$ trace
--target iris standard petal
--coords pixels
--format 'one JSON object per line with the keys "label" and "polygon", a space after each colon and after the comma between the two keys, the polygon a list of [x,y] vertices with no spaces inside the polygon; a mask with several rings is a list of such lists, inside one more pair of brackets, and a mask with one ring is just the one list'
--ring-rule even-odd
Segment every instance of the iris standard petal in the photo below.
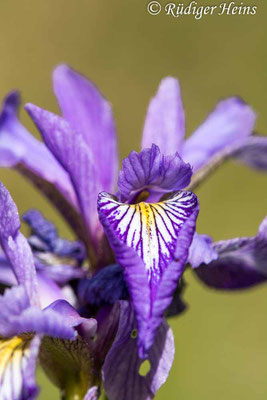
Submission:
{"label": "iris standard petal", "polygon": [[66,65],[60,65],[55,70],[53,74],[53,79],[54,91],[62,111],[63,116],[70,124],[73,129],[81,134],[85,142],[90,149],[94,157],[94,163],[99,174],[102,190],[113,191],[116,182],[118,169],[117,139],[112,110],[110,105],[95,86],[83,76]]}
{"label": "iris standard petal", "polygon": [[145,122],[142,141],[142,149],[149,147],[154,143],[159,146],[163,154],[168,155],[172,154],[176,151],[180,153],[181,151],[185,133],[185,119],[181,95],[180,85],[178,80],[171,77],[167,77],[161,81],[156,95],[150,102]]}
{"label": "iris standard petal", "polygon": [[[27,177],[31,178],[36,185],[38,180],[41,179],[53,185],[72,205],[76,206],[77,202],[73,187],[67,174],[43,143],[34,138],[19,121],[17,117],[17,113],[20,102],[20,95],[16,92],[11,92],[5,99],[2,111],[0,117],[0,167],[17,167],[19,171],[24,173]],[[42,189],[40,185],[37,188]],[[52,191],[49,196],[52,197]]]}
{"label": "iris standard petal", "polygon": [[70,176],[76,192],[81,212],[83,216],[91,241],[95,244],[101,232],[100,226],[97,215],[96,201],[99,188],[98,172],[94,163],[92,153],[81,134],[76,132],[70,127],[69,123],[62,118],[56,115],[29,103],[25,108],[31,116],[41,133],[46,144],[50,150],[68,172]]}
{"label": "iris standard petal", "polygon": [[171,302],[172,296],[187,260],[189,247],[191,243],[195,229],[195,223],[198,213],[198,199],[193,193],[180,191],[170,195],[169,199],[155,204],[142,203],[134,204],[122,204],[106,193],[100,193],[98,203],[99,215],[110,244],[114,251],[118,263],[124,267],[125,277],[135,310],[139,333],[138,339],[140,356],[144,358],[152,344],[156,330],[160,324],[165,310]]}
{"label": "iris standard petal", "polygon": [[103,368],[103,374],[104,386],[109,400],[136,400],[149,400],[153,398],[160,387],[167,379],[174,357],[174,340],[172,332],[170,328],[165,321],[162,322],[155,337],[154,343],[149,352],[147,362],[149,370],[145,375],[140,370],[143,361],[139,358],[136,336],[136,325],[133,311],[129,303],[120,301],[120,318],[118,331],[114,342],[105,360]]}
{"label": "iris standard petal", "polygon": [[178,154],[176,153],[170,156],[163,155],[159,147],[153,144],[150,148],[146,148],[139,153],[132,151],[128,157],[124,159],[122,169],[119,174],[118,185],[118,196],[121,201],[132,202],[139,193],[145,190],[149,192],[151,202],[157,202],[164,193],[182,189],[186,187],[190,182],[192,171],[190,164],[185,164]]}
{"label": "iris standard petal", "polygon": [[19,214],[16,206],[8,191],[2,183],[0,183],[0,242],[5,254],[13,269],[15,275],[19,283],[26,287],[28,295],[32,304],[39,304],[39,298],[38,293],[36,272],[32,253],[29,245],[26,239],[19,230],[20,226]]}
{"label": "iris standard petal", "polygon": [[216,153],[221,151],[228,146],[233,145],[236,141],[246,137],[252,134],[255,122],[256,116],[252,108],[245,103],[240,99],[234,97],[221,101],[207,118],[186,141],[181,155],[185,161],[190,163],[193,167],[194,172],[207,163]]}
{"label": "iris standard petal", "polygon": [[267,280],[267,219],[266,217],[260,226],[257,236],[246,238],[238,238],[214,243],[213,247],[220,257],[207,265],[203,264],[198,268],[193,270],[203,282],[209,286],[219,289],[240,289],[249,287]]}

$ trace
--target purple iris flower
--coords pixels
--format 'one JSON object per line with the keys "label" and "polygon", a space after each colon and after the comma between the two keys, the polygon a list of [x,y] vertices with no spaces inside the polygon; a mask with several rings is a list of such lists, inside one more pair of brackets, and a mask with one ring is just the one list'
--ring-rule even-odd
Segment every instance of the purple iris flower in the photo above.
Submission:
{"label": "purple iris flower", "polygon": [[[267,138],[252,135],[256,116],[251,108],[237,97],[221,101],[200,127],[185,141],[185,119],[178,80],[169,77],[163,80],[156,95],[151,101],[145,123],[141,151],[131,153],[123,162],[122,168],[118,175],[117,141],[111,107],[92,83],[64,64],[56,68],[53,77],[54,91],[62,112],[62,117],[31,104],[26,104],[26,109],[41,133],[44,143],[37,140],[21,125],[17,117],[20,96],[15,92],[7,96],[0,119],[0,166],[14,168],[32,181],[52,202],[69,224],[79,241],[70,243],[58,237],[55,228],[36,211],[32,211],[24,217],[32,231],[28,242],[23,237],[23,244],[27,249],[27,260],[20,243],[10,246],[10,238],[21,237],[18,221],[14,231],[10,228],[9,215],[17,214],[15,207],[6,189],[2,187],[2,221],[1,244],[4,252],[3,265],[7,262],[22,289],[11,288],[23,291],[29,300],[24,309],[39,307],[49,293],[48,309],[38,309],[38,319],[32,318],[34,325],[15,331],[11,328],[3,335],[4,339],[29,332],[41,342],[40,353],[41,364],[56,385],[66,391],[66,375],[82,399],[97,399],[101,376],[109,400],[128,399],[151,399],[167,377],[173,360],[174,346],[172,333],[163,316],[182,312],[179,287],[186,264],[190,263],[201,280],[209,285],[220,288],[239,288],[260,282],[266,278],[266,223],[262,225],[258,235],[254,238],[215,243],[207,236],[196,234],[195,229],[199,208],[197,196],[192,192],[204,178],[230,156],[258,169],[266,169]],[[60,330],[51,331],[46,328],[46,313],[60,313],[72,336],[63,337]],[[79,308],[80,314],[66,301],[71,302],[63,290],[65,285],[72,289],[75,298],[73,304]],[[150,362],[150,371],[143,377],[139,370],[145,358]],[[41,276],[48,280],[50,289],[40,296]],[[63,346],[71,366],[67,369],[61,363]],[[28,381],[21,369],[21,399]],[[60,291],[52,301],[50,283]],[[63,258],[67,268],[54,269]],[[90,336],[97,328],[97,338],[93,341]],[[71,354],[80,361],[74,367]],[[80,377],[79,382],[73,383],[75,373]],[[75,268],[70,270],[72,261],[76,260]],[[68,346],[62,345],[62,340],[69,340]]]}

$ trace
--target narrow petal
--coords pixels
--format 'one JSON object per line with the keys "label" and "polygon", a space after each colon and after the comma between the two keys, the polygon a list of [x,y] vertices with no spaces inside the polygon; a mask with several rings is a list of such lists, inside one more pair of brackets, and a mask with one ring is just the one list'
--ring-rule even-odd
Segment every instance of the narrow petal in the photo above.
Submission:
{"label": "narrow petal", "polygon": [[214,243],[213,248],[219,254],[219,258],[207,264],[203,264],[194,270],[198,277],[206,284],[217,289],[240,289],[249,287],[267,280],[267,218],[265,218],[261,225],[257,236],[248,238],[238,238]]}
{"label": "narrow petal", "polygon": [[64,197],[69,200],[72,205],[76,205],[76,197],[68,175],[53,156],[43,143],[34,138],[19,121],[17,117],[17,113],[20,102],[20,95],[16,92],[11,92],[5,99],[0,119],[0,166],[5,167],[14,167],[21,166],[31,174],[27,175],[41,178],[55,186]]}
{"label": "narrow petal", "polygon": [[150,102],[144,127],[142,143],[142,149],[149,147],[154,143],[159,146],[163,154],[168,155],[172,154],[176,151],[181,152],[183,142],[185,134],[185,120],[180,87],[178,80],[171,77],[167,77],[161,81],[157,94]]}
{"label": "narrow petal", "polygon": [[111,106],[94,85],[84,77],[66,65],[60,65],[55,70],[53,76],[54,91],[65,119],[69,122],[72,128],[76,131],[82,134],[84,140],[94,155],[94,163],[99,174],[102,190],[113,191],[116,182],[118,165],[117,144],[117,140],[115,126]]}
{"label": "narrow petal", "polygon": [[157,331],[154,343],[148,354],[148,360],[150,364],[150,368],[147,374],[143,376],[139,372],[142,362],[138,355],[138,351],[137,340],[133,333],[136,328],[134,314],[128,302],[121,302],[121,309],[119,326],[116,338],[105,360],[103,371],[104,386],[109,400],[136,400],[148,400],[153,399],[157,391],[167,378],[173,362],[174,354],[174,340],[172,332],[164,320]]}
{"label": "narrow petal", "polygon": [[39,347],[40,343],[40,338],[36,336],[33,340],[31,337],[24,336],[26,337],[16,337],[9,339],[0,339],[0,398],[10,400],[35,400],[39,391],[35,381],[35,373]]}
{"label": "narrow petal", "polygon": [[97,400],[99,397],[99,391],[97,386],[93,386],[93,387],[89,389],[85,396],[83,400]]}
{"label": "narrow petal", "polygon": [[123,167],[119,174],[118,185],[118,196],[121,201],[133,202],[134,198],[141,192],[147,190],[150,195],[151,201],[155,202],[159,200],[163,193],[183,189],[189,184],[192,174],[192,170],[190,164],[185,164],[178,154],[176,153],[170,156],[166,156],[162,154],[158,146],[152,144],[152,147],[143,150],[139,153],[131,152],[127,158],[123,160]]}
{"label": "narrow petal", "polygon": [[63,119],[49,112],[31,104],[27,104],[26,109],[34,121],[40,131],[47,146],[69,174],[71,178],[78,200],[81,212],[84,218],[90,238],[96,242],[96,238],[101,233],[100,226],[98,221],[96,203],[99,187],[98,172],[95,167],[91,150],[86,143],[82,135],[72,130],[69,124]]}
{"label": "narrow petal", "polygon": [[165,310],[172,301],[172,295],[183,272],[184,266],[187,260],[189,247],[192,240],[195,228],[195,223],[198,213],[198,199],[193,193],[180,191],[173,194],[166,201],[153,204],[144,203],[134,204],[121,204],[105,192],[100,194],[98,203],[100,220],[109,239],[110,244],[114,251],[118,263],[124,267],[125,277],[134,306],[138,324],[139,336],[138,335],[140,357],[144,358],[152,344],[156,330],[160,324]]}
{"label": "narrow petal", "polygon": [[74,339],[76,335],[69,318],[53,309],[48,309],[42,310],[34,306],[30,305],[25,289],[19,285],[10,289],[6,289],[4,295],[0,297],[0,304],[1,308],[0,315],[0,336],[7,337],[16,336],[28,332],[44,334],[51,336],[64,338],[65,339]]}
{"label": "narrow petal", "polygon": [[209,162],[210,158],[228,146],[232,145],[238,140],[246,137],[252,134],[256,116],[251,107],[238,98],[229,98],[218,103],[215,109],[185,143],[182,154],[183,159],[192,165],[195,172],[201,167]]}
{"label": "narrow petal", "polygon": [[267,171],[267,136],[253,136],[248,138],[247,138],[237,151],[234,152],[232,156],[238,160],[250,166],[260,170]]}
{"label": "narrow petal", "polygon": [[30,247],[26,239],[19,230],[20,226],[19,214],[16,206],[8,191],[2,183],[0,183],[0,242],[5,254],[11,265],[18,282],[26,288],[31,302],[34,304],[39,304],[39,301],[36,272],[33,257]]}
{"label": "narrow petal", "polygon": [[219,256],[218,254],[213,247],[213,243],[211,238],[209,236],[205,235],[200,235],[196,233],[195,232],[193,239],[189,252],[188,261],[194,269],[203,263],[207,264],[214,260],[216,260]]}

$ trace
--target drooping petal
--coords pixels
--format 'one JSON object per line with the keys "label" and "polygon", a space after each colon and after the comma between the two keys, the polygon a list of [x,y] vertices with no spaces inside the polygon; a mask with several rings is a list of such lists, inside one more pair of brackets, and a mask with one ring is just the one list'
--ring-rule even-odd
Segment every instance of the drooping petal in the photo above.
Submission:
{"label": "drooping petal", "polygon": [[100,226],[98,221],[96,205],[97,194],[99,191],[99,185],[98,172],[95,167],[93,159],[92,153],[81,134],[72,130],[68,122],[54,114],[40,108],[31,104],[29,104],[25,107],[40,131],[47,146],[69,174],[71,178],[78,200],[81,211],[91,240],[95,243],[99,234],[101,234]]}
{"label": "drooping petal", "polygon": [[120,203],[106,193],[100,193],[98,203],[100,220],[109,239],[110,244],[114,251],[118,263],[124,267],[125,278],[133,303],[137,320],[139,333],[138,338],[140,357],[145,358],[150,347],[151,347],[156,330],[160,324],[165,310],[172,301],[172,295],[183,272],[184,266],[187,260],[189,247],[191,243],[195,229],[195,223],[198,213],[198,201],[196,196],[189,192],[176,192],[163,202],[153,204],[143,203],[129,205]]}
{"label": "drooping petal", "polygon": [[65,119],[70,123],[71,127],[82,135],[84,140],[90,149],[94,157],[94,163],[99,174],[102,190],[113,192],[117,177],[118,162],[116,133],[112,110],[110,105],[93,84],[83,76],[78,73],[66,65],[60,65],[55,70],[53,76],[54,91]]}
{"label": "drooping petal", "polygon": [[85,318],[81,317],[77,311],[67,301],[63,300],[58,300],[48,306],[45,310],[52,310],[64,317],[65,321],[70,327],[74,327],[79,328],[79,334],[89,341],[89,339],[92,339],[96,333],[97,329],[97,321],[92,318]]}
{"label": "drooping petal", "polygon": [[167,378],[174,358],[174,340],[172,332],[164,320],[159,328],[155,337],[155,341],[148,354],[148,358],[150,365],[150,370],[144,377],[139,372],[142,362],[138,355],[138,349],[136,337],[134,334],[136,327],[135,319],[129,302],[120,302],[120,310],[121,308],[119,327],[115,340],[106,358],[103,369],[103,374],[104,386],[109,400],[136,400],[148,400],[153,399],[157,391]]}
{"label": "drooping petal", "polygon": [[233,145],[236,141],[246,137],[252,134],[256,116],[251,107],[238,98],[229,98],[218,103],[215,109],[190,137],[186,141],[182,152],[182,156],[184,160],[192,165],[195,172],[209,161],[216,153],[221,151],[228,146]]}
{"label": "drooping petal", "polygon": [[55,186],[60,193],[74,206],[77,204],[76,197],[68,175],[53,156],[43,143],[34,138],[19,121],[17,117],[17,112],[20,102],[20,95],[16,92],[11,92],[5,99],[0,119],[0,167],[17,167],[22,166],[24,170],[29,172],[28,177],[30,176],[42,179]]}
{"label": "drooping petal", "polygon": [[240,148],[231,155],[238,160],[242,161],[242,162],[260,170],[267,171],[267,136],[252,136],[248,138],[244,141]]}
{"label": "drooping petal", "polygon": [[206,284],[217,289],[240,289],[249,287],[267,280],[267,218],[265,218],[261,225],[257,236],[246,238],[238,238],[214,243],[213,248],[219,254],[219,258],[207,264],[203,264],[194,270],[198,277]]}
{"label": "drooping petal", "polygon": [[159,200],[163,193],[165,193],[185,188],[190,182],[192,171],[190,164],[185,164],[178,154],[176,153],[170,156],[166,156],[161,153],[159,147],[153,144],[151,148],[147,148],[138,153],[132,151],[127,158],[123,160],[123,167],[119,174],[118,185],[118,196],[120,200],[130,202],[141,192],[145,190],[149,192],[151,200],[150,202],[155,202]]}
{"label": "drooping petal", "polygon": [[142,142],[142,149],[149,147],[154,143],[159,146],[163,154],[168,155],[172,154],[177,151],[180,154],[185,134],[185,119],[181,95],[180,86],[178,80],[171,77],[167,77],[161,81],[157,94],[150,102],[144,127]]}
{"label": "drooping petal", "polygon": [[202,235],[195,233],[193,239],[192,243],[189,250],[188,261],[194,269],[195,268],[196,268],[203,263],[207,264],[216,259],[219,257],[218,253],[214,250],[212,239],[207,235]]}
{"label": "drooping petal", "polygon": [[5,254],[11,265],[18,282],[26,288],[29,297],[32,304],[39,304],[39,300],[37,283],[36,272],[34,264],[33,257],[30,247],[26,239],[19,230],[20,226],[19,214],[16,206],[8,191],[2,183],[0,183],[0,242]]}
{"label": "drooping petal", "polygon": [[8,339],[0,338],[0,398],[8,400],[35,400],[39,391],[35,381],[35,375],[36,365],[40,343],[40,337],[36,336],[33,340],[31,336],[27,336],[23,337],[16,337]]}
{"label": "drooping petal", "polygon": [[30,332],[35,333],[45,334],[50,336],[59,337],[66,339],[74,339],[76,335],[69,318],[52,309],[40,310],[42,309],[30,305],[26,290],[21,286],[16,286],[10,289],[6,289],[4,295],[0,297],[0,336],[5,337],[11,337]]}

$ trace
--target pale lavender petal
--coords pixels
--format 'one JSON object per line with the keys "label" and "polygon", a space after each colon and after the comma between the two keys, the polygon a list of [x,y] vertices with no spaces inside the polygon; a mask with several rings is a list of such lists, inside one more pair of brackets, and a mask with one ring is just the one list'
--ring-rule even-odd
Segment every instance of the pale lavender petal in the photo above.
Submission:
{"label": "pale lavender petal", "polygon": [[242,161],[242,162],[260,170],[267,171],[267,136],[252,136],[247,138],[242,145],[240,145],[239,149],[235,151],[232,155],[234,157],[238,160]]}
{"label": "pale lavender petal", "polygon": [[194,270],[198,277],[206,284],[217,289],[240,289],[249,287],[267,280],[267,219],[266,217],[260,226],[258,235],[254,237],[244,238],[238,238],[214,243],[213,248],[219,254],[219,258],[213,261],[207,265],[203,264]]}
{"label": "pale lavender petal", "polygon": [[183,142],[185,134],[185,119],[181,95],[180,86],[178,80],[171,77],[167,77],[161,81],[157,94],[150,102],[144,127],[142,143],[142,149],[149,147],[154,143],[154,144],[158,145],[164,155],[169,155],[175,152],[181,152]]}
{"label": "pale lavender petal", "polygon": [[144,376],[140,375],[139,371],[142,361],[138,355],[138,350],[137,341],[133,334],[133,332],[136,327],[134,316],[130,304],[126,302],[121,302],[121,311],[118,332],[114,342],[106,358],[103,369],[103,374],[104,386],[109,400],[148,400],[153,399],[157,391],[167,378],[173,362],[174,354],[174,340],[172,332],[165,321],[162,322],[155,337],[154,343],[148,354],[148,359],[150,363],[150,371]]}
{"label": "pale lavender petal", "polygon": [[135,310],[139,330],[138,340],[140,357],[145,358],[148,351],[152,344],[155,333],[162,320],[164,312],[172,300],[172,295],[183,272],[188,256],[188,252],[195,229],[195,224],[198,213],[198,202],[195,194],[180,191],[172,195],[166,201],[156,204],[141,203],[128,205],[119,203],[108,194],[103,193],[99,194],[99,215],[110,244],[113,249],[118,263],[124,267],[125,278]]}
{"label": "pale lavender petal", "polygon": [[185,188],[190,182],[192,171],[190,164],[185,164],[178,154],[176,153],[170,156],[164,156],[158,146],[152,144],[152,147],[144,149],[140,153],[132,152],[130,154],[127,158],[123,160],[123,167],[119,174],[118,185],[118,196],[121,201],[131,202],[141,192],[145,190],[149,192],[151,200],[150,202],[157,202],[163,194],[173,191]]}
{"label": "pale lavender petal", "polygon": [[0,117],[0,166],[5,167],[17,167],[22,166],[24,170],[29,172],[28,177],[33,176],[44,180],[55,186],[60,193],[73,205],[77,205],[76,197],[68,175],[60,165],[44,144],[39,141],[30,134],[19,121],[17,117],[17,112],[20,102],[20,95],[16,92],[12,92],[6,97]]}
{"label": "pale lavender petal", "polygon": [[196,233],[195,232],[192,243],[189,250],[188,262],[189,262],[194,269],[203,263],[207,264],[216,259],[219,257],[218,254],[213,247],[213,242],[211,238],[209,236],[205,235],[200,235]]}
{"label": "pale lavender petal", "polygon": [[83,400],[97,400],[99,397],[99,391],[97,386],[94,386],[90,388],[85,396]]}
{"label": "pale lavender petal", "polygon": [[99,174],[102,190],[113,191],[116,182],[118,165],[117,140],[115,127],[112,110],[110,105],[95,86],[87,79],[66,65],[60,65],[55,70],[53,76],[54,90],[64,117],[70,124],[73,129],[81,134],[86,143],[91,150],[94,157],[94,163]]}
{"label": "pale lavender petal", "polygon": [[216,153],[221,151],[225,148],[234,144],[235,142],[252,134],[255,122],[256,116],[251,107],[238,98],[230,98],[220,102],[204,122],[186,141],[181,155],[185,161],[190,163],[193,166],[194,172],[207,163]]}
{"label": "pale lavender petal", "polygon": [[40,272],[37,272],[38,289],[40,300],[41,309],[46,307],[53,302],[59,299],[63,299],[66,300],[63,290],[49,277],[45,274]]}
{"label": "pale lavender petal", "polygon": [[54,114],[40,108],[31,104],[29,104],[25,107],[40,131],[47,146],[54,155],[69,173],[76,193],[81,211],[91,240],[96,244],[99,235],[101,235],[101,230],[97,215],[96,201],[99,188],[98,172],[93,161],[92,153],[88,146],[84,140],[82,135],[72,130],[68,122]]}
{"label": "pale lavender petal", "polygon": [[25,289],[21,286],[17,286],[10,289],[6,289],[4,295],[0,297],[0,335],[4,337],[11,337],[30,332],[35,333],[45,334],[50,336],[59,337],[66,339],[75,339],[76,334],[69,319],[64,315],[52,309],[48,309],[42,310],[34,306],[30,305]]}
{"label": "pale lavender petal", "polygon": [[[73,267],[72,265],[59,263],[60,262],[58,259],[54,258],[48,254],[48,260],[51,262],[55,262],[55,264],[46,264],[40,260],[35,254],[35,263],[37,271],[37,275],[41,273],[44,276],[48,278],[53,281],[60,286],[66,285],[69,281],[76,279],[81,279],[86,276],[86,272],[84,269],[80,268]],[[1,279],[1,265],[0,267],[0,281]],[[46,260],[47,262],[47,257]]]}
{"label": "pale lavender petal", "polygon": [[23,285],[26,289],[32,304],[39,304],[39,300],[37,283],[36,272],[34,264],[33,257],[30,247],[25,237],[19,232],[20,224],[18,211],[16,206],[8,191],[2,183],[0,183],[0,243],[13,269],[15,275],[19,283]]}
{"label": "pale lavender petal", "polygon": [[67,301],[63,300],[58,300],[46,307],[46,310],[52,310],[64,317],[66,323],[71,327],[75,327],[78,331],[81,336],[88,340],[95,336],[97,329],[97,321],[92,318],[85,318],[81,317],[74,307],[70,305]]}

